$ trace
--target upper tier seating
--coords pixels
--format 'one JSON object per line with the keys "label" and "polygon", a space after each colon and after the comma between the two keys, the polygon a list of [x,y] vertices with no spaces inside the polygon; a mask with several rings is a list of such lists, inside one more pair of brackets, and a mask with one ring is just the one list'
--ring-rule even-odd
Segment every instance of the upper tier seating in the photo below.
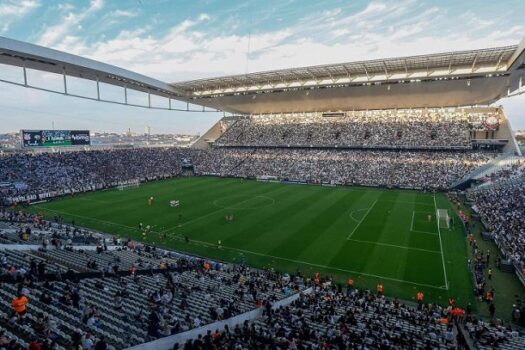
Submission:
{"label": "upper tier seating", "polygon": [[265,146],[296,147],[324,147],[401,148],[416,148],[425,149],[455,147],[464,148],[470,147],[469,130],[483,130],[487,118],[494,117],[499,118],[496,112],[483,113],[470,111],[466,109],[428,109],[414,109],[412,110],[383,110],[344,112],[341,117],[327,117],[320,113],[304,113],[256,115],[239,120],[234,124],[215,142],[215,146]]}

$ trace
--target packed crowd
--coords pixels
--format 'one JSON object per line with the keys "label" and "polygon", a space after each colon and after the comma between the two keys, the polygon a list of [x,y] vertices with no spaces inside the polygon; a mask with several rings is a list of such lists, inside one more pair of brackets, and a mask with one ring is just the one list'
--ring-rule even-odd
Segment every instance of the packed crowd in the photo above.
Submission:
{"label": "packed crowd", "polygon": [[133,181],[147,181],[175,176],[181,174],[181,160],[188,156],[189,150],[173,148],[139,148],[135,149],[55,153],[42,153],[38,154],[22,153],[0,156],[0,197],[11,197],[22,203],[28,195],[32,201],[72,193],[102,189]]}
{"label": "packed crowd", "polygon": [[202,155],[200,161],[196,166],[197,173],[211,173],[226,176],[256,177],[265,176],[274,176],[280,179],[293,179],[316,183],[356,184],[393,187],[446,189],[470,171],[488,161],[493,154],[482,152],[416,152],[336,150],[269,148],[228,148],[216,148],[214,152]]}
{"label": "packed crowd", "polygon": [[502,167],[499,171],[493,172],[481,179],[482,182],[486,185],[502,184],[511,180],[518,180],[521,178],[525,177],[525,159],[522,159],[512,164]]}
{"label": "packed crowd", "polygon": [[314,183],[331,182],[342,184],[363,184],[367,185],[446,189],[468,172],[488,161],[494,153],[467,151],[461,152],[397,151],[322,149],[274,148],[248,148],[218,147],[207,151],[193,149],[163,148],[32,154],[22,153],[0,157],[0,203],[36,201],[69,194],[108,188],[124,184],[148,181],[181,175],[184,163],[194,165],[197,174],[218,174],[226,176],[256,177],[270,175],[285,179],[300,179]]}
{"label": "packed crowd", "polygon": [[480,113],[470,111],[466,109],[434,110],[412,109],[414,110],[382,110],[347,112],[342,117],[326,117],[321,113],[271,114],[257,115],[239,120],[234,124],[216,141],[215,146],[255,146],[354,147],[372,148],[376,147],[395,148],[418,148],[423,149],[457,147],[469,148],[470,144],[469,130],[479,130],[484,127],[484,119],[492,120],[495,112]]}
{"label": "packed crowd", "polygon": [[481,216],[482,220],[492,233],[497,244],[506,258],[510,259],[519,269],[525,276],[525,182],[517,182],[504,185],[496,185],[473,191],[468,194],[469,198],[473,203],[473,209]]}

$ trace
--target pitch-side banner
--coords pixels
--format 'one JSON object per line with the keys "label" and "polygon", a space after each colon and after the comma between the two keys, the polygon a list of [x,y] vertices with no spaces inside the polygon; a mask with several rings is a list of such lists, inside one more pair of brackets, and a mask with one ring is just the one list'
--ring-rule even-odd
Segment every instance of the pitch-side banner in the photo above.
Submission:
{"label": "pitch-side banner", "polygon": [[22,143],[23,147],[50,147],[67,146],[86,145],[90,145],[90,135],[89,130],[21,130]]}

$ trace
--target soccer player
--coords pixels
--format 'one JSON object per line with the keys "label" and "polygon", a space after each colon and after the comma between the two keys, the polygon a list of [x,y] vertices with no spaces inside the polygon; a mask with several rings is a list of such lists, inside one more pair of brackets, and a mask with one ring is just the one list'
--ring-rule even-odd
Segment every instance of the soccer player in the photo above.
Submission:
{"label": "soccer player", "polygon": [[430,223],[432,220],[432,216],[430,213],[428,216],[428,222]]}
{"label": "soccer player", "polygon": [[218,240],[218,248],[220,249],[222,247],[222,243],[221,240]]}

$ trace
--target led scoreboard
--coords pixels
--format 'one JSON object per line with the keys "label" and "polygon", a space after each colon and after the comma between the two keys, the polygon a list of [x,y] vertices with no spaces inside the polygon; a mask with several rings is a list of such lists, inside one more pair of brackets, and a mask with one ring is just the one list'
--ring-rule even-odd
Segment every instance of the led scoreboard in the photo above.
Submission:
{"label": "led scoreboard", "polygon": [[90,145],[90,135],[89,130],[21,130],[22,146],[25,147],[54,147],[67,146]]}

